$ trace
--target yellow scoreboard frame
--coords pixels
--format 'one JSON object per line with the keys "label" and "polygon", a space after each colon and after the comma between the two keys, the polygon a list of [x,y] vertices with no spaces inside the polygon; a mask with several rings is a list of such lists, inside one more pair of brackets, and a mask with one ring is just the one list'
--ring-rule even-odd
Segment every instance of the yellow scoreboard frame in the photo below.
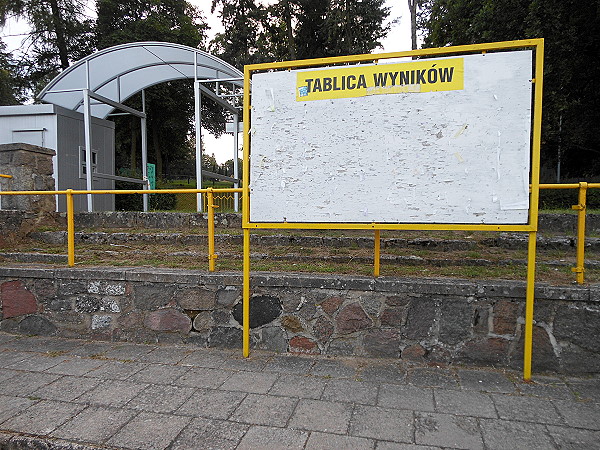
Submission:
{"label": "yellow scoreboard frame", "polygon": [[[522,40],[416,50],[378,54],[370,54],[248,65],[244,67],[244,94],[243,115],[244,119],[243,156],[243,192],[242,223],[244,240],[243,277],[243,353],[245,357],[249,356],[250,332],[249,324],[250,310],[250,230],[255,229],[344,229],[383,230],[455,230],[525,232],[529,233],[528,253],[523,376],[528,381],[531,377],[532,341],[536,252],[536,243],[538,224],[540,152],[541,135],[544,39]],[[251,80],[254,73],[305,68],[326,68],[337,73],[340,86],[346,87],[347,96],[355,96],[366,95],[359,90],[377,89],[377,87],[360,85],[357,80],[344,75],[344,68],[341,64],[373,62],[396,58],[415,57],[450,56],[522,49],[532,49],[534,56],[534,74],[531,81],[534,85],[531,148],[529,215],[527,224],[391,223],[318,223],[296,222],[251,222],[250,211],[251,198],[250,194],[251,120]],[[398,86],[398,92],[409,92],[410,87]],[[326,95],[332,95],[333,89],[324,90]],[[409,62],[418,68],[419,61]]]}

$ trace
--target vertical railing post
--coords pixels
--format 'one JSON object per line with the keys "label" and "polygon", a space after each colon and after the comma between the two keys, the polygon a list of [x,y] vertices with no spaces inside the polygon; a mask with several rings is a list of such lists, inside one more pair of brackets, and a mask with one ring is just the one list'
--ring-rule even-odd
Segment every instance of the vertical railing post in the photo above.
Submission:
{"label": "vertical railing post", "polygon": [[74,206],[72,189],[67,189],[66,194],[67,216],[67,233],[68,255],[68,266],[73,267],[75,263],[75,247],[74,214]]}
{"label": "vertical railing post", "polygon": [[250,351],[250,274],[250,228],[243,228],[243,245],[244,249],[243,262],[243,318],[242,322],[243,328],[243,356],[248,358]]}
{"label": "vertical railing post", "polygon": [[577,239],[576,264],[576,267],[571,269],[576,275],[577,284],[584,284],[584,278],[585,239],[586,217],[586,200],[588,184],[587,182],[580,182],[579,185],[578,204],[571,207],[578,212]]}
{"label": "vertical railing post", "polygon": [[380,273],[380,230],[376,228],[374,235],[374,277],[379,277]]}
{"label": "vertical railing post", "polygon": [[213,189],[209,187],[207,191],[207,196],[208,226],[208,245],[209,271],[213,272],[215,269],[215,261],[217,257],[215,253],[215,240],[214,233],[215,229],[214,222],[214,202]]}
{"label": "vertical railing post", "polygon": [[534,305],[535,282],[536,264],[536,255],[537,231],[529,232],[528,252],[527,275],[526,300],[525,312],[524,337],[524,352],[523,375],[525,381],[531,380],[532,364],[532,352]]}

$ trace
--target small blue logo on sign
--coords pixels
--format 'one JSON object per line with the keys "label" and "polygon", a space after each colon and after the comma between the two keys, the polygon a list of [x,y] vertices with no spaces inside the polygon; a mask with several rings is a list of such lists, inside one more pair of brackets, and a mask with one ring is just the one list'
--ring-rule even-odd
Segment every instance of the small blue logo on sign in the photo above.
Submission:
{"label": "small blue logo on sign", "polygon": [[309,96],[308,95],[308,86],[302,86],[298,88],[300,98],[301,97]]}

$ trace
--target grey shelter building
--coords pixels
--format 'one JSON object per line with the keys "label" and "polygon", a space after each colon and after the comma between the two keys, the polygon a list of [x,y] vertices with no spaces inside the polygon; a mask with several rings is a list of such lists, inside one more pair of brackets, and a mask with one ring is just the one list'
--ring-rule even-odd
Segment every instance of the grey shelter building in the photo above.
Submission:
{"label": "grey shelter building", "polygon": [[[87,168],[85,146],[84,114],[52,104],[0,106],[0,144],[25,143],[53,149],[57,154],[53,157],[53,173],[56,190],[75,189],[85,189]],[[115,127],[114,122],[92,116],[92,173],[114,174],[115,166]],[[114,195],[101,195],[95,199],[94,207],[96,211],[114,211]],[[94,177],[94,189],[114,189],[114,180]],[[74,196],[74,209],[83,212],[86,208],[86,198],[82,196]],[[66,210],[65,196],[58,196],[57,209],[62,212]]]}

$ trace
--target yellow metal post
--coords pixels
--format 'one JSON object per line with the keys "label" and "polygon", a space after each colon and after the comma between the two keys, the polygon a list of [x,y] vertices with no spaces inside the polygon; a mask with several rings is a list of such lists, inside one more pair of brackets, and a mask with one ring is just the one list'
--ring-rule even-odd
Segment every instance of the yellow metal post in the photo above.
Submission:
{"label": "yellow metal post", "polygon": [[379,277],[380,273],[380,230],[376,229],[374,233],[374,277]]}
{"label": "yellow metal post", "polygon": [[571,207],[578,212],[577,251],[576,260],[576,267],[572,268],[571,270],[576,273],[576,279],[578,284],[584,284],[584,263],[585,241],[586,215],[586,200],[588,185],[586,182],[580,182],[579,187],[578,204]]}
{"label": "yellow metal post", "polygon": [[244,227],[243,234],[244,238],[243,275],[243,356],[248,358],[250,349],[250,324],[249,326],[250,318],[250,229]]}
{"label": "yellow metal post", "polygon": [[534,310],[535,275],[536,269],[536,252],[537,232],[529,232],[528,254],[527,277],[526,304],[525,319],[524,359],[523,370],[523,377],[525,381],[531,380],[532,346],[533,318]]}
{"label": "yellow metal post", "polygon": [[67,216],[67,230],[68,252],[68,266],[73,267],[75,263],[75,249],[74,212],[73,193],[72,189],[67,189],[66,194]]}
{"label": "yellow metal post", "polygon": [[215,207],[214,202],[213,189],[208,187],[207,192],[208,228],[208,251],[209,267],[209,271],[213,272],[215,269],[215,261],[217,257],[215,253],[215,239],[214,212]]}

